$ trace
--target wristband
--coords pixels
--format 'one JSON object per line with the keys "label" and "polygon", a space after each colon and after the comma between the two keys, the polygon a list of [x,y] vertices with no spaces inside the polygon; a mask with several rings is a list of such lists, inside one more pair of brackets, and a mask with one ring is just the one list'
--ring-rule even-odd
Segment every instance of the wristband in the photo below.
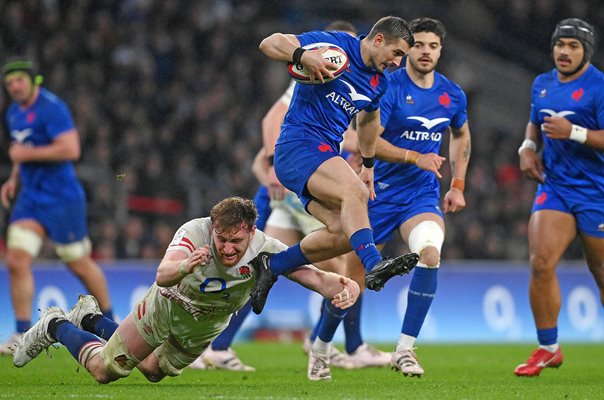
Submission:
{"label": "wristband", "polygon": [[292,56],[292,62],[295,64],[300,64],[302,55],[302,54],[307,50],[301,47],[299,47],[295,49]]}
{"label": "wristband", "polygon": [[373,168],[375,163],[375,157],[362,157],[362,165],[366,168]]}
{"label": "wristband", "polygon": [[274,164],[274,155],[269,155],[271,156],[267,156],[267,158],[269,166],[273,166]]}
{"label": "wristband", "polygon": [[569,138],[570,139],[580,143],[585,143],[587,139],[587,128],[573,124],[571,130]]}
{"label": "wristband", "polygon": [[530,149],[535,152],[537,151],[537,145],[533,140],[529,139],[525,139],[521,145],[518,150],[518,154],[519,156],[523,149]]}
{"label": "wristband", "polygon": [[465,179],[461,178],[453,178],[451,182],[451,186],[449,187],[462,191],[460,192],[464,192],[465,188]]}
{"label": "wristband", "polygon": [[414,151],[410,150],[407,149],[405,153],[404,159],[403,162],[406,163],[417,164],[420,154]]}
{"label": "wristband", "polygon": [[186,276],[190,274],[191,273],[186,270],[187,260],[182,260],[179,265],[178,270],[180,276],[184,278]]}

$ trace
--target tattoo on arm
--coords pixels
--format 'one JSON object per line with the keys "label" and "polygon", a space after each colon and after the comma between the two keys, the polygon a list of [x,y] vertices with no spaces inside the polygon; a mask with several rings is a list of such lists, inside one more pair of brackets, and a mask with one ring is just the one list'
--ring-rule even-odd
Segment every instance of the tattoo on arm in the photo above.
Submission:
{"label": "tattoo on arm", "polygon": [[468,141],[465,149],[463,154],[464,160],[468,161],[470,157],[471,151],[471,143]]}

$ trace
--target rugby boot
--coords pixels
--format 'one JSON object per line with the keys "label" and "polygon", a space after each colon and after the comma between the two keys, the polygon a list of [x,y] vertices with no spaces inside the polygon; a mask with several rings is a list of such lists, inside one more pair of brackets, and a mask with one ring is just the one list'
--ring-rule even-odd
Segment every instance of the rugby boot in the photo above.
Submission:
{"label": "rugby boot", "polygon": [[253,310],[255,314],[260,314],[264,307],[270,290],[276,281],[278,277],[274,275],[270,269],[270,258],[272,257],[272,253],[266,252],[260,252],[254,259],[249,262],[256,272],[256,279],[254,285],[250,294],[252,310]]}
{"label": "rugby boot", "polygon": [[371,271],[366,274],[365,281],[366,287],[371,290],[380,291],[388,280],[397,275],[403,275],[409,273],[416,265],[419,260],[419,255],[415,253],[409,253],[390,259],[384,259],[374,267]]}

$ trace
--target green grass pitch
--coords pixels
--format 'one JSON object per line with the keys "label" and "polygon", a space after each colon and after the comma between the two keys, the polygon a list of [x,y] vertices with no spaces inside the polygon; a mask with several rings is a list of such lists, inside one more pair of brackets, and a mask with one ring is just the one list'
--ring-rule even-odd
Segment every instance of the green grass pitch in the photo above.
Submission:
{"label": "green grass pitch", "polygon": [[[306,379],[306,356],[302,353],[300,344],[255,343],[241,343],[234,347],[241,359],[257,368],[256,372],[203,371],[186,369],[180,377],[166,379],[158,384],[148,383],[137,370],[128,378],[106,385],[98,385],[71,357],[65,348],[51,349],[51,359],[44,353],[22,369],[13,367],[10,357],[0,357],[0,399],[155,399],[170,400],[193,399],[469,399],[604,399],[604,345],[563,344],[565,363],[560,369],[545,369],[539,378],[518,378],[513,375],[514,366],[526,359],[533,347],[529,345],[473,345],[463,344],[441,345],[422,345],[416,350],[426,372],[423,378],[407,378],[387,368],[378,368],[348,371],[333,368],[331,382],[311,382]],[[386,351],[392,346],[379,346]]]}

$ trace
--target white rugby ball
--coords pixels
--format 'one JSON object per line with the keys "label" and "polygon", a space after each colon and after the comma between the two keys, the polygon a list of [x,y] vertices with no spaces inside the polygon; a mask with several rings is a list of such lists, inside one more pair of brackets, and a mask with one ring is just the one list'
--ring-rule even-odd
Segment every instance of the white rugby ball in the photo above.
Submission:
{"label": "white rugby ball", "polygon": [[[318,49],[322,47],[328,47],[322,54],[324,59],[337,65],[337,69],[331,71],[335,79],[342,75],[349,66],[349,60],[345,51],[337,45],[329,43],[315,43],[304,46],[303,48],[310,51],[319,51]],[[288,72],[295,81],[302,83],[310,83],[312,84],[323,83],[319,80],[311,81],[307,70],[302,64],[295,64],[290,62],[288,65]],[[324,78],[324,84],[331,81],[334,79],[329,78]]]}

